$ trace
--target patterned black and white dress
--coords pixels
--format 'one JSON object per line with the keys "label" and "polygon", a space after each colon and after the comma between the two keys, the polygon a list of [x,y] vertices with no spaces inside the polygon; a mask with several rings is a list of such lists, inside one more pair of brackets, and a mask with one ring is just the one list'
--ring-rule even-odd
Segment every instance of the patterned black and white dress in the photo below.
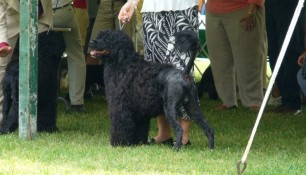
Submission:
{"label": "patterned black and white dress", "polygon": [[[184,30],[189,30],[198,31],[198,7],[196,4],[195,6],[182,10],[169,11],[149,12],[142,12],[143,23],[143,27],[144,39],[143,37],[144,45],[144,56],[145,60],[154,62],[163,63],[170,63],[174,65],[179,69],[183,70],[186,66],[190,58],[190,53],[181,53],[173,47],[175,41],[173,35],[178,32]],[[182,107],[181,114],[182,118],[187,120],[190,119]]]}

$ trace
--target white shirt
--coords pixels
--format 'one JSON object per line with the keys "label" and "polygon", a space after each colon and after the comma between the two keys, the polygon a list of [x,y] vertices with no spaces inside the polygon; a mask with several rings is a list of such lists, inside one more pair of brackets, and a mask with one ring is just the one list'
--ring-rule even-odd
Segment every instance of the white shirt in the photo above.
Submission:
{"label": "white shirt", "polygon": [[154,12],[167,11],[184,10],[195,6],[198,5],[198,0],[144,0],[141,12]]}

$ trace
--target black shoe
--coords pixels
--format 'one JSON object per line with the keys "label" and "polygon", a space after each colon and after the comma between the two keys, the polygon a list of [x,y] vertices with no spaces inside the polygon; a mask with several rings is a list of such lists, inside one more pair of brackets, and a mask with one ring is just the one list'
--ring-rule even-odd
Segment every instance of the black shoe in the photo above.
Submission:
{"label": "black shoe", "polygon": [[170,138],[165,140],[161,142],[158,142],[158,144],[154,138],[151,138],[151,140],[149,142],[150,145],[161,144],[171,146],[175,145],[173,143],[173,138],[172,137]]}
{"label": "black shoe", "polygon": [[70,112],[75,113],[86,113],[86,109],[85,109],[84,105],[71,105],[71,107]]}

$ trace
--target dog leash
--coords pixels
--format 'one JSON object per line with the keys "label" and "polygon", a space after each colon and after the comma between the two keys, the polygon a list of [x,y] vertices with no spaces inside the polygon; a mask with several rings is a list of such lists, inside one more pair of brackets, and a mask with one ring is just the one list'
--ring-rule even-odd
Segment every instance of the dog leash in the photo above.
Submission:
{"label": "dog leash", "polygon": [[126,23],[125,20],[122,24],[120,20],[119,19],[119,30],[121,31]]}

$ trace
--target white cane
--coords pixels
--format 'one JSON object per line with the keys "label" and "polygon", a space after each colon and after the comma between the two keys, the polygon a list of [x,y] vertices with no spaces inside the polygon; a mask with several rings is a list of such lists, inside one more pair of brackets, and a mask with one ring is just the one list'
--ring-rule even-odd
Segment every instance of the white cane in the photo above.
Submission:
{"label": "white cane", "polygon": [[249,140],[246,148],[242,158],[237,164],[237,169],[238,175],[240,175],[243,173],[247,166],[246,160],[252,144],[255,135],[261,118],[265,107],[272,89],[274,83],[279,70],[282,62],[289,43],[298,19],[303,6],[304,0],[299,0],[291,22],[284,41],[279,55],[273,72],[266,92],[262,103],[259,112],[254,126]]}

